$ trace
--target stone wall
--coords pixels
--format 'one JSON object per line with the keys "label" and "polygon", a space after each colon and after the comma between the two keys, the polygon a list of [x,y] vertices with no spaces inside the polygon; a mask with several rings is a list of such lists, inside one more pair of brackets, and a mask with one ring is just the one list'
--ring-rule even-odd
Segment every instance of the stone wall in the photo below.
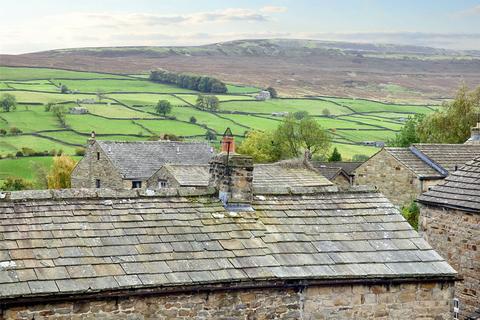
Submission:
{"label": "stone wall", "polygon": [[[130,190],[131,186],[131,181],[124,182],[103,151],[95,142],[86,149],[84,157],[79,162],[73,171],[71,177],[72,188],[96,188],[96,179],[100,179],[101,188],[122,189],[126,188],[127,183]],[[97,152],[100,152],[100,159],[97,161]]]}
{"label": "stone wall", "polygon": [[385,150],[381,151],[361,165],[355,171],[355,185],[373,185],[389,199],[395,205],[401,206],[410,202],[416,198],[421,193],[422,187],[422,183],[413,172],[402,164]]}
{"label": "stone wall", "polygon": [[189,294],[172,294],[111,298],[107,300],[89,300],[43,304],[19,305],[2,310],[3,319],[49,319],[53,320],[66,319],[179,319],[183,320],[190,319],[301,319],[310,320],[333,319],[406,319],[441,320],[451,319],[451,307],[453,292],[453,284],[449,282],[443,283],[427,283],[384,285],[347,285],[282,288],[248,289],[197,292]]}
{"label": "stone wall", "polygon": [[480,214],[468,213],[463,211],[431,206],[421,205],[420,210],[420,230],[423,236],[442,257],[446,259],[451,266],[463,277],[463,281],[455,283],[455,295],[460,301],[461,316],[465,316],[473,312],[475,308],[480,308],[480,218]]}
{"label": "stone wall", "polygon": [[167,188],[175,188],[180,187],[180,185],[177,180],[173,177],[171,173],[166,167],[162,167],[147,180],[146,183],[147,188],[152,189],[159,189],[158,181],[161,180],[166,180],[167,182]]}
{"label": "stone wall", "polygon": [[339,174],[331,181],[336,185],[342,190],[346,190],[350,188],[350,179],[344,175],[343,174]]}

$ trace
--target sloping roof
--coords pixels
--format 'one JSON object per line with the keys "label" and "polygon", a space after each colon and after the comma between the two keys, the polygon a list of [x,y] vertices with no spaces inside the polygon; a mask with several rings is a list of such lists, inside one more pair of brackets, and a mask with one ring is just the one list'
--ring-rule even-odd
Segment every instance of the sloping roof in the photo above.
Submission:
{"label": "sloping roof", "polygon": [[341,168],[345,173],[349,175],[353,175],[354,174],[354,170],[360,166],[363,162],[351,162],[341,161],[329,162],[311,161],[312,165],[317,169],[330,168]]}
{"label": "sloping roof", "polygon": [[[376,192],[314,193],[256,196],[253,204],[254,212],[227,212],[221,203],[212,198],[212,190],[206,189],[203,194],[192,189],[165,189],[162,195],[148,196],[149,192],[133,190],[115,192],[103,189],[72,189],[56,191],[48,190],[5,193],[0,195],[0,302],[21,297],[27,300],[35,296],[73,295],[131,289],[143,289],[188,288],[219,284],[226,286],[254,285],[260,281],[315,281],[385,279],[421,279],[455,278],[456,273],[410,226],[387,199]],[[193,191],[197,197],[188,196]]]}
{"label": "sloping roof", "polygon": [[279,188],[288,187],[302,187],[329,186],[333,184],[322,175],[314,169],[308,168],[299,162],[293,161],[287,161],[270,164],[258,164],[254,165],[253,178],[253,184],[254,188],[266,188],[274,186]]}
{"label": "sloping roof", "polygon": [[413,147],[419,150],[423,154],[449,172],[455,171],[459,167],[471,160],[480,156],[480,145],[451,144],[414,144]]}
{"label": "sloping roof", "polygon": [[421,178],[444,178],[450,172],[454,171],[468,161],[480,156],[480,145],[450,144],[415,144],[408,148],[385,148],[385,150]]}
{"label": "sloping roof", "polygon": [[316,169],[325,177],[330,181],[336,178],[339,174],[343,173],[344,174],[348,177],[348,175],[341,167],[337,167],[320,165],[316,165],[315,168]]}
{"label": "sloping roof", "polygon": [[146,179],[152,176],[162,165],[170,163],[183,164],[207,164],[213,155],[213,150],[208,143],[196,142],[149,141],[135,142],[96,141],[123,177],[127,179]]}
{"label": "sloping roof", "polygon": [[408,148],[393,148],[389,147],[384,149],[401,163],[411,170],[420,177],[436,177],[440,178],[444,176],[434,169],[417,156]]}
{"label": "sloping roof", "polygon": [[446,207],[454,208],[473,212],[480,213],[480,158],[470,161],[459,169],[458,171],[451,172],[449,176],[441,183],[430,188],[430,190],[422,194],[418,199],[419,202],[427,204],[431,204]]}
{"label": "sloping roof", "polygon": [[210,174],[209,173],[209,165],[186,165],[170,164],[162,167],[169,172],[181,186],[193,186],[191,187],[200,186],[208,186]]}

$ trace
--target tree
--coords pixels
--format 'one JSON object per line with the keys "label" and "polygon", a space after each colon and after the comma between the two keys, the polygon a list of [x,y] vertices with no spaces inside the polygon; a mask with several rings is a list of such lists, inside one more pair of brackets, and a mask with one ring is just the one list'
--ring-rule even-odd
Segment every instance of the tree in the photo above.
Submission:
{"label": "tree", "polygon": [[420,142],[420,138],[418,136],[417,132],[417,128],[424,119],[426,115],[420,114],[416,114],[415,116],[409,117],[402,128],[399,133],[397,133],[393,139],[388,141],[387,144],[394,147],[409,147],[411,144]]}
{"label": "tree", "polygon": [[66,110],[64,106],[62,105],[53,105],[50,109],[51,111],[57,118],[59,122],[62,127],[66,127],[66,118],[65,113],[66,115]]}
{"label": "tree", "polygon": [[295,119],[292,115],[288,115],[284,120],[277,128],[274,133],[274,140],[281,146],[282,154],[282,158],[298,157],[302,154],[302,149],[308,151],[310,155],[325,155],[330,146],[330,136],[312,117],[306,117],[299,121]]}
{"label": "tree", "polygon": [[330,137],[326,130],[323,129],[317,121],[310,117],[306,117],[300,121],[299,130],[299,137],[301,142],[301,146],[305,149],[308,150],[311,155],[325,155],[330,147]]}
{"label": "tree", "polygon": [[197,121],[197,119],[193,116],[191,116],[189,120],[190,123],[195,124]]}
{"label": "tree", "polygon": [[323,115],[328,117],[329,115],[330,117],[331,113],[329,109],[328,108],[324,108],[322,111],[322,113]]}
{"label": "tree", "polygon": [[206,140],[213,141],[211,140],[216,140],[216,136],[215,132],[214,132],[211,130],[207,130],[205,136]]}
{"label": "tree", "polygon": [[65,84],[62,84],[60,88],[61,93],[65,94],[70,92],[68,88]]}
{"label": "tree", "polygon": [[166,115],[167,114],[171,112],[172,107],[170,102],[166,100],[159,100],[155,108],[156,113],[161,114],[165,117]]}
{"label": "tree", "polygon": [[7,133],[7,131],[6,130],[2,128],[1,130],[0,128],[0,134],[1,136],[5,136]]}
{"label": "tree", "polygon": [[3,94],[0,99],[0,105],[3,110],[3,111],[7,112],[14,111],[16,108],[16,104],[17,104],[15,96],[11,94],[7,93],[5,94]]}
{"label": "tree", "polygon": [[7,191],[17,191],[21,190],[32,189],[33,188],[33,184],[29,181],[22,178],[16,177],[7,177],[7,178],[1,187],[0,190]]}
{"label": "tree", "polygon": [[454,100],[445,104],[438,110],[425,117],[416,127],[416,132],[420,141],[424,143],[463,143],[469,138],[471,128],[475,125],[479,118],[480,110],[480,87],[473,91],[469,91],[464,84],[458,91]]}
{"label": "tree", "polygon": [[209,110],[214,111],[218,110],[219,104],[219,100],[216,96],[212,95],[206,97],[206,106]]}
{"label": "tree", "polygon": [[274,136],[272,132],[253,131],[246,133],[246,137],[237,149],[237,153],[246,154],[252,156],[254,162],[261,163],[266,163],[278,161],[281,157],[281,151],[278,145],[275,141]]}
{"label": "tree", "polygon": [[277,98],[278,96],[276,89],[273,88],[273,87],[269,87],[265,90],[268,91],[270,93],[270,97],[273,98]]}
{"label": "tree", "polygon": [[199,94],[198,96],[197,94],[197,97],[195,105],[196,107],[201,109],[205,109],[206,105],[205,97],[203,95]]}
{"label": "tree", "polygon": [[338,147],[335,147],[331,155],[329,156],[328,161],[331,162],[335,162],[342,161],[342,157],[340,153],[337,148]]}
{"label": "tree", "polygon": [[53,165],[51,169],[48,174],[47,179],[48,189],[54,189],[71,188],[71,174],[76,164],[75,160],[69,156],[63,155],[53,157]]}
{"label": "tree", "polygon": [[45,112],[50,112],[52,107],[56,104],[52,102],[48,102],[45,106],[44,108]]}
{"label": "tree", "polygon": [[306,111],[298,111],[294,113],[293,112],[293,117],[294,115],[295,119],[300,120],[309,116],[309,113]]}

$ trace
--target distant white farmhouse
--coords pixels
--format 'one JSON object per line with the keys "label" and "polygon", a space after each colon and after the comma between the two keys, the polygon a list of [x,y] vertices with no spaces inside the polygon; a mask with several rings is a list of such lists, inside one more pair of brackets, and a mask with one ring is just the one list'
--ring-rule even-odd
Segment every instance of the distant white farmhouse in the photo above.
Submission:
{"label": "distant white farmhouse", "polygon": [[271,98],[270,92],[265,90],[264,91],[260,91],[255,97],[256,100],[263,101],[267,100]]}

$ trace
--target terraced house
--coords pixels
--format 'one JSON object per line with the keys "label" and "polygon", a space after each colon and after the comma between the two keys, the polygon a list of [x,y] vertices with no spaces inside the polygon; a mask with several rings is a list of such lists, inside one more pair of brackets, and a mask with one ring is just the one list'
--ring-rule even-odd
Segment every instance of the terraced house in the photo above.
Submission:
{"label": "terraced house", "polygon": [[480,319],[480,191],[480,157],[469,162],[447,177],[442,183],[435,186],[417,199],[421,203],[420,218],[420,228],[425,238],[460,274],[462,281],[457,282],[455,288],[455,294],[459,301],[456,312],[460,319]]}
{"label": "terraced house", "polygon": [[67,318],[142,319],[271,319],[451,319],[454,287],[458,275],[404,219],[393,205],[380,193],[360,188],[341,192],[329,182],[315,187],[288,185],[265,184],[259,188],[253,186],[255,170],[251,157],[223,152],[211,159],[209,186],[202,188],[165,188],[153,191],[140,189],[114,191],[102,188],[7,192],[0,195],[0,308],[4,319],[63,319]]}
{"label": "terraced house", "polygon": [[480,156],[480,144],[415,144],[408,148],[384,148],[374,155],[355,170],[355,183],[359,185],[371,185],[376,187],[391,201],[397,205],[403,205],[414,200],[422,193],[426,191],[432,186],[437,184],[447,177],[449,173],[454,171],[467,162],[475,158]]}
{"label": "terraced house", "polygon": [[91,138],[84,157],[79,162],[73,171],[71,177],[72,188],[100,188],[123,189],[145,188],[148,183],[157,187],[163,187],[163,180],[152,181],[152,177],[163,165],[175,163],[184,165],[201,164],[207,164],[214,154],[214,150],[208,143],[196,142],[153,141],[131,142],[100,141]]}

